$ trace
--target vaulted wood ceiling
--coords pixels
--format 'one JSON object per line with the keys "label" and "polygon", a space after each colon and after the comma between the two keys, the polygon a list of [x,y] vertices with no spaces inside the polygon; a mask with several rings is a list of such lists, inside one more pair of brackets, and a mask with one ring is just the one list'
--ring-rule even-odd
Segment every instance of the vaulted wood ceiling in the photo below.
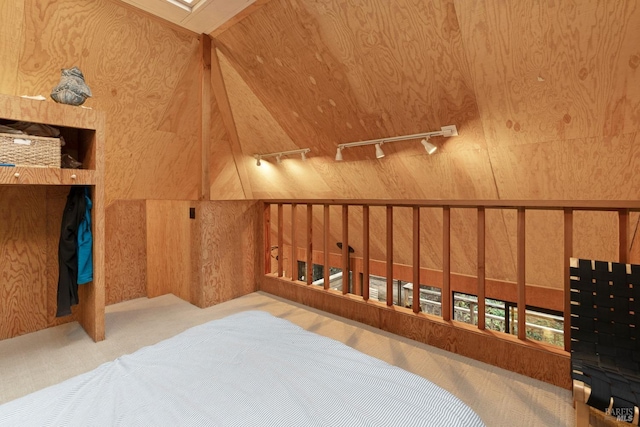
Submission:
{"label": "vaulted wood ceiling", "polygon": [[[640,140],[640,7],[634,1],[602,2],[415,0],[272,0],[243,20],[214,37],[244,156],[234,160],[247,170],[254,197],[468,199],[637,199],[640,195]],[[437,130],[448,124],[458,125],[459,137],[432,139],[440,149],[430,157],[416,140],[384,145],[386,158],[377,160],[372,147],[344,150],[344,162],[333,161],[338,143]],[[488,268],[496,278],[514,279],[515,216],[505,212],[490,220],[492,251],[498,260]],[[527,227],[535,266],[559,259],[561,219],[548,215],[531,215]],[[595,214],[580,219],[585,226],[576,238],[576,253],[581,256],[615,259],[615,244],[592,246],[593,233],[615,236],[615,231]],[[458,237],[453,239],[460,273],[474,273],[475,265],[468,248],[473,246],[473,216],[460,212]],[[257,167],[251,155],[307,147],[313,149],[306,163],[293,159]],[[237,198],[240,176],[225,175],[212,183],[212,198]],[[553,286],[561,284],[561,264],[555,273],[533,266],[526,280]],[[212,170],[228,170],[229,154],[212,159]],[[396,254],[400,263],[411,254]],[[438,253],[432,253],[433,263],[437,264]],[[633,233],[638,222],[633,216]]]}

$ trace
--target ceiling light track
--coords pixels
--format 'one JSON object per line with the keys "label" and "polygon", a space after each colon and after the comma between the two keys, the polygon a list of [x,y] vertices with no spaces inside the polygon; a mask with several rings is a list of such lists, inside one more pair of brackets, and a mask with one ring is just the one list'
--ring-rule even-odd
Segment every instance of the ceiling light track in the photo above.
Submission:
{"label": "ceiling light track", "polygon": [[286,151],[269,153],[261,154],[254,154],[254,158],[256,159],[256,165],[260,166],[263,159],[275,157],[278,164],[281,164],[282,157],[285,157],[289,155],[299,154],[302,160],[306,162],[306,154],[312,150],[309,148],[305,148],[303,149],[299,149]]}
{"label": "ceiling light track", "polygon": [[380,159],[385,156],[382,147],[383,144],[392,142],[416,139],[421,139],[421,142],[428,154],[433,154],[437,149],[437,147],[429,142],[430,138],[439,136],[446,137],[458,136],[457,126],[453,125],[449,125],[447,126],[443,126],[440,131],[436,131],[416,134],[377,139],[355,142],[340,144],[338,145],[335,160],[338,161],[343,161],[342,150],[345,148],[370,145],[375,145],[376,158]]}

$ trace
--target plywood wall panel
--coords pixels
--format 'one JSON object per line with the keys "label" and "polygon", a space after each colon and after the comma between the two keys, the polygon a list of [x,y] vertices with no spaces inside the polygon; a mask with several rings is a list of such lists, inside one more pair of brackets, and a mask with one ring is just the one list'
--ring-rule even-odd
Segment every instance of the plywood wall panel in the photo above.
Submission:
{"label": "plywood wall panel", "polygon": [[140,198],[194,198],[198,177],[187,173],[179,186],[165,177],[185,171],[186,165],[197,158],[198,153],[194,151],[197,133],[194,129],[193,118],[198,119],[199,106],[197,97],[198,71],[192,64],[198,45],[196,35],[167,26],[143,13],[107,0],[90,1],[52,0],[41,1],[25,0],[3,4],[0,15],[4,59],[0,65],[0,91],[16,95],[26,94],[47,96],[60,79],[60,68],[80,67],[94,95],[84,105],[106,112],[107,119],[106,140],[106,205],[117,199]]}
{"label": "plywood wall panel", "polygon": [[0,339],[23,334],[47,327],[47,222],[42,213],[47,211],[46,204],[45,189],[41,187],[20,188],[16,187],[0,187],[0,194],[3,202],[0,206]]}
{"label": "plywood wall panel", "polygon": [[[17,25],[0,25],[0,52],[3,52],[3,65],[0,65],[0,93],[9,94],[13,93],[15,82],[17,78],[18,69],[18,65],[20,58],[20,47],[23,43],[23,39],[25,36],[24,27]],[[17,23],[23,19],[25,2],[24,0],[17,0],[10,2],[2,2],[0,5],[0,16],[4,21]]]}
{"label": "plywood wall panel", "polygon": [[253,201],[223,201],[219,202],[198,202],[198,216],[200,240],[200,282],[191,284],[196,287],[195,295],[197,299],[193,302],[201,307],[207,307],[256,291],[257,268],[256,261],[262,252],[260,245],[261,219],[261,204]]}
{"label": "plywood wall panel", "polygon": [[478,104],[489,145],[507,145],[611,135],[638,130],[637,122],[629,121],[629,126],[623,129],[627,112],[637,111],[637,98],[627,102],[627,89],[633,85],[629,78],[636,72],[629,65],[630,56],[637,53],[637,27],[640,22],[640,11],[634,1],[608,2],[587,1],[578,5],[564,2],[507,2],[497,1],[456,1],[455,5],[474,79]]}
{"label": "plywood wall panel", "polygon": [[[470,79],[463,53],[455,47],[461,42],[451,2],[431,2],[429,7],[413,2],[360,2],[348,6],[342,2],[273,1],[220,36],[218,44],[253,90],[290,136],[297,140],[305,133],[310,145],[317,150],[333,155],[335,143],[423,131],[428,127],[438,127],[449,121],[468,124],[467,135],[481,135]],[[468,144],[484,144],[483,139],[469,138]],[[442,55],[447,51],[461,52],[459,55]],[[433,25],[426,26],[419,23],[431,20]],[[304,92],[304,97],[293,95]]]}
{"label": "plywood wall panel", "polygon": [[191,271],[191,226],[189,216],[190,201],[183,201],[146,200],[147,269],[147,296],[151,298],[169,293],[173,294],[185,300],[190,301]]}
{"label": "plywood wall panel", "polygon": [[147,296],[147,264],[146,255],[147,251],[146,240],[146,202],[141,200],[119,200],[112,203],[106,210],[106,238],[105,243],[107,256],[105,264],[106,304],[108,305],[140,297]]}
{"label": "plywood wall panel", "polygon": [[244,194],[241,181],[236,166],[235,160],[232,152],[228,133],[220,115],[217,104],[212,96],[211,103],[212,118],[211,123],[210,164],[210,177],[211,183],[210,192],[212,200],[236,200],[244,198]]}

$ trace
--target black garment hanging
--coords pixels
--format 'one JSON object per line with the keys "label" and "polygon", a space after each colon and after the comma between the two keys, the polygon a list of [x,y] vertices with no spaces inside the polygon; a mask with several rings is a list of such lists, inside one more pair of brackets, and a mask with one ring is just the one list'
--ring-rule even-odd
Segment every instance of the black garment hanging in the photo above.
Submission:
{"label": "black garment hanging", "polygon": [[58,256],[59,260],[59,275],[57,297],[57,310],[56,317],[61,317],[71,314],[71,306],[78,304],[78,286],[77,282],[78,270],[77,247],[77,236],[78,228],[85,214],[85,191],[84,187],[78,186],[72,186],[67,199],[62,219]]}

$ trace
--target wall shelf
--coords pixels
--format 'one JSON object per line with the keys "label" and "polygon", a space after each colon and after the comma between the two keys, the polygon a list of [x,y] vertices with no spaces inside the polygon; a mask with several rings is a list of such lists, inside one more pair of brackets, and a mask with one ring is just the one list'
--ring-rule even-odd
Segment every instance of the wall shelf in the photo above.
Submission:
{"label": "wall shelf", "polygon": [[[104,314],[105,294],[104,271],[104,115],[94,110],[0,94],[0,119],[10,121],[24,121],[49,125],[59,128],[66,142],[63,152],[68,151],[81,162],[83,169],[40,168],[36,167],[0,167],[0,339],[8,338],[67,322],[77,320],[94,341],[104,340]],[[79,303],[71,316],[56,319],[58,266],[57,252],[62,215],[70,186],[87,185],[91,188],[94,281],[79,287]]]}

